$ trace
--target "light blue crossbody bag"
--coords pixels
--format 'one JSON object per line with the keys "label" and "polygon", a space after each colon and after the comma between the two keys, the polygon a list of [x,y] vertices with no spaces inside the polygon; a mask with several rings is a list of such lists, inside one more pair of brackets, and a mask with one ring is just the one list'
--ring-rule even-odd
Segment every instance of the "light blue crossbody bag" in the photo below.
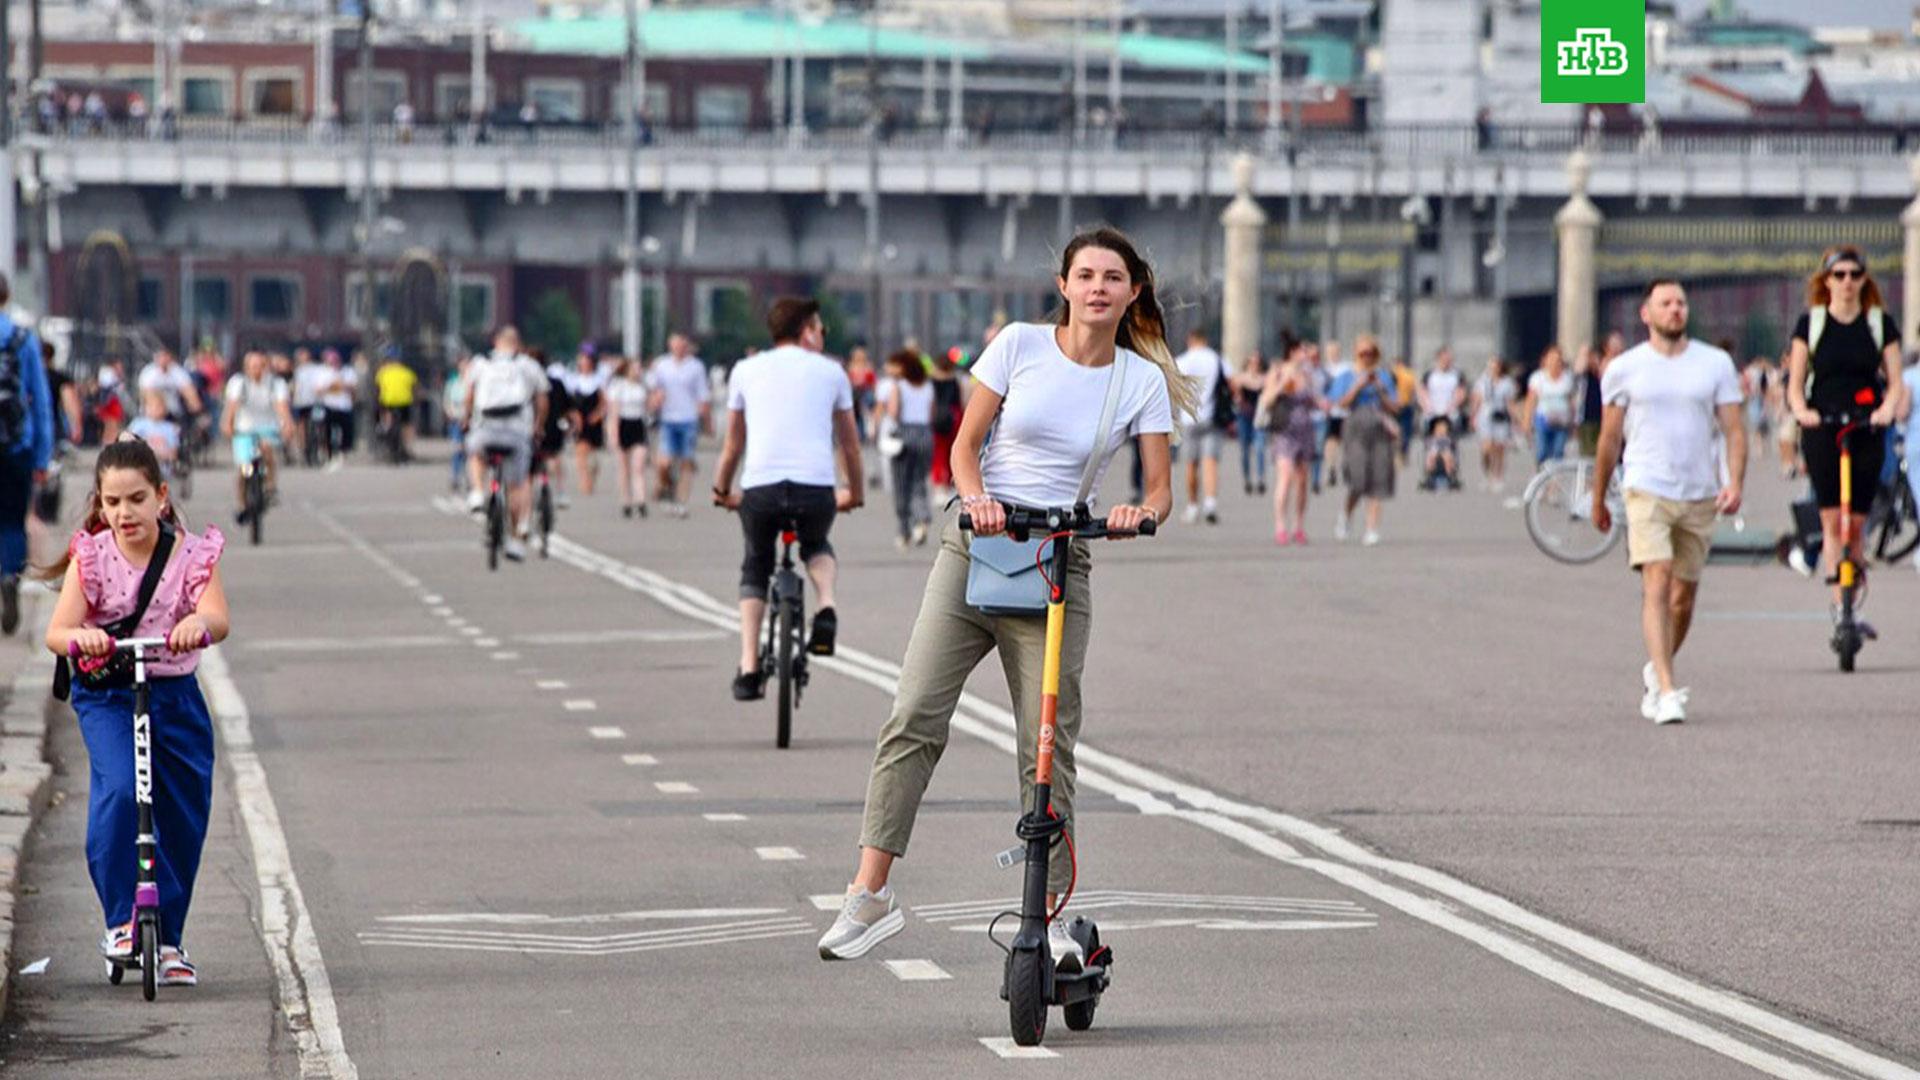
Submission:
{"label": "light blue crossbody bag", "polygon": [[[1053,541],[1041,536],[1021,542],[1004,535],[972,539],[965,601],[983,614],[994,616],[1031,616],[1045,613],[1049,597],[1048,585],[1039,570],[1042,549]],[[1089,497],[1117,409],[1123,384],[1124,358],[1116,354],[1110,374],[1103,406],[1075,504],[1084,504]]]}

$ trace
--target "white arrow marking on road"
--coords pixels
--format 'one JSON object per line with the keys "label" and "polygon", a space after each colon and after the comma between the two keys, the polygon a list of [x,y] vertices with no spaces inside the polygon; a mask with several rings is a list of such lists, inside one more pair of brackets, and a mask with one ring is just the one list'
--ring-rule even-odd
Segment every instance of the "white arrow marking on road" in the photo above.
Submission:
{"label": "white arrow marking on road", "polygon": [[901,981],[937,981],[950,980],[952,976],[930,960],[923,959],[883,960],[884,966]]}
{"label": "white arrow marking on road", "polygon": [[983,1037],[978,1040],[985,1047],[1003,1059],[1039,1059],[1058,1058],[1059,1054],[1043,1046],[1022,1047],[1018,1045],[1009,1037]]}
{"label": "white arrow marking on road", "polygon": [[493,930],[423,927],[378,928],[361,932],[359,936],[420,941],[443,941],[452,943],[519,944],[579,950],[747,931],[756,931],[805,925],[805,921],[797,916],[781,914],[773,916],[658,929],[625,931],[601,935],[546,933],[523,930]]}
{"label": "white arrow marking on road", "polygon": [[805,855],[795,848],[784,846],[755,847],[756,855],[761,859],[767,861],[796,861],[806,859]]}
{"label": "white arrow marking on road", "polygon": [[524,913],[504,913],[492,912],[400,915],[378,917],[377,922],[412,925],[498,924],[503,925],[565,925],[677,919],[709,919],[735,917],[757,917],[784,914],[783,908],[693,908],[645,910],[570,916]]}
{"label": "white arrow marking on road", "polygon": [[726,823],[743,822],[748,820],[747,815],[736,813],[723,813],[707,813],[702,815],[704,820],[716,823]]}
{"label": "white arrow marking on road", "polygon": [[573,712],[593,711],[597,710],[597,703],[591,699],[569,699],[563,702],[563,707],[566,711]]}
{"label": "white arrow marking on road", "polygon": [[643,753],[622,754],[622,763],[631,766],[651,766],[659,764],[655,755]]}
{"label": "white arrow marking on road", "polygon": [[815,933],[813,926],[794,918],[776,919],[591,938],[576,938],[554,935],[521,935],[452,931],[363,931],[357,936],[364,945],[542,955],[605,957],[657,950],[726,944]]}
{"label": "white arrow marking on road", "polygon": [[676,781],[655,782],[655,787],[659,792],[667,794],[692,794],[697,793],[699,789],[691,783]]}
{"label": "white arrow marking on road", "polygon": [[595,726],[588,729],[590,736],[595,739],[602,740],[617,740],[626,738],[626,734],[622,728],[615,726]]}

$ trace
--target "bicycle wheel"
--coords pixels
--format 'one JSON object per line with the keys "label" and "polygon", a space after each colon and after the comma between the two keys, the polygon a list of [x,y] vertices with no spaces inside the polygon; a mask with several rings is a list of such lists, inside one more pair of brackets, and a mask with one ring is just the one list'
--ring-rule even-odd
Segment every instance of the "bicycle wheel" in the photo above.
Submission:
{"label": "bicycle wheel", "polygon": [[549,538],[555,523],[555,514],[553,497],[551,487],[543,483],[540,489],[538,510],[540,541],[540,555],[543,559],[549,557]]}
{"label": "bicycle wheel", "polygon": [[250,538],[251,544],[257,546],[261,544],[263,533],[263,520],[266,503],[264,488],[264,478],[257,464],[249,475],[247,486]]}
{"label": "bicycle wheel", "polygon": [[1898,562],[1909,556],[1920,543],[1920,513],[1916,506],[1913,492],[1904,475],[1898,478],[1895,484],[1883,489],[1874,509],[1874,521],[1867,526],[1875,538],[1874,552],[1877,558],[1888,563]]}
{"label": "bicycle wheel", "polygon": [[1590,504],[1592,465],[1585,461],[1560,461],[1550,465],[1529,484],[1525,505],[1525,523],[1529,536],[1542,552],[1555,560],[1570,564],[1586,564],[1604,556],[1614,545],[1623,526],[1616,516],[1613,529],[1605,534],[1594,528]]}
{"label": "bicycle wheel", "polygon": [[791,607],[783,602],[776,600],[775,631],[777,653],[776,668],[778,682],[776,744],[777,748],[785,749],[790,746],[792,716],[794,701],[794,640],[793,613]]}
{"label": "bicycle wheel", "polygon": [[503,497],[496,492],[489,499],[487,506],[486,533],[487,551],[487,562],[489,570],[497,570],[504,536],[505,522],[505,509]]}

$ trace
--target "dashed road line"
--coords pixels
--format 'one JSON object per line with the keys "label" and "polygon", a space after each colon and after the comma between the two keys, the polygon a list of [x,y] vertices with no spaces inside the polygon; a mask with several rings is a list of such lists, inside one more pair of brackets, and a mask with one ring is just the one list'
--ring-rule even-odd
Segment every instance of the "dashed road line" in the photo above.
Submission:
{"label": "dashed road line", "polygon": [[537,689],[547,690],[566,689],[569,685],[567,681],[556,679],[543,679],[536,682]]}
{"label": "dashed road line", "polygon": [[902,981],[940,981],[951,980],[953,976],[931,960],[921,959],[904,959],[900,960],[886,960],[882,963],[895,977]]}
{"label": "dashed road line", "polygon": [[495,661],[512,661],[520,659],[521,654],[518,651],[498,651],[491,654],[490,658]]}
{"label": "dashed road line", "polygon": [[983,1037],[979,1039],[980,1043],[999,1057],[1005,1059],[1043,1059],[1058,1058],[1059,1054],[1043,1046],[1022,1047],[1018,1045],[1009,1037]]}
{"label": "dashed road line", "polygon": [[428,594],[421,597],[423,603],[430,605],[438,605],[442,603],[443,597],[432,594]]}
{"label": "dashed road line", "polygon": [[490,649],[497,648],[501,643],[500,639],[489,637],[481,637],[474,639],[473,643],[477,648]]}
{"label": "dashed road line", "polygon": [[[743,822],[749,819],[746,814],[723,812],[702,814],[704,820],[715,823],[728,823]],[[692,785],[683,785],[689,787]]]}
{"label": "dashed road line", "polygon": [[597,711],[597,703],[592,699],[568,699],[563,702],[563,708],[569,712]]}
{"label": "dashed road line", "polygon": [[665,794],[697,794],[699,789],[691,783],[679,781],[663,781],[654,783],[656,790]]}
{"label": "dashed road line", "polygon": [[653,766],[659,763],[656,755],[645,753],[630,753],[622,755],[622,763],[631,766]]}
{"label": "dashed road line", "polygon": [[484,634],[484,630],[478,627],[470,625],[463,625],[458,628],[458,633],[464,636],[471,637],[477,637]]}
{"label": "dashed road line", "polygon": [[596,740],[618,740],[623,739],[627,736],[623,729],[617,726],[596,726],[588,728],[589,735]]}
{"label": "dashed road line", "polygon": [[808,897],[809,901],[816,910],[831,912],[838,912],[844,904],[847,896],[843,893],[832,893],[828,894],[815,894]]}
{"label": "dashed road line", "polygon": [[797,849],[787,846],[768,846],[754,848],[757,856],[764,861],[802,861],[807,857]]}

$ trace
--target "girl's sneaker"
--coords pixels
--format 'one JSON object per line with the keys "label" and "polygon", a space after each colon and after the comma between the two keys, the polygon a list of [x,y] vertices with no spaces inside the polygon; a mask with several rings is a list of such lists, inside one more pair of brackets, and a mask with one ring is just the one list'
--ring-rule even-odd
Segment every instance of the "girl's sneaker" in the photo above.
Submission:
{"label": "girl's sneaker", "polygon": [[1274,541],[1277,546],[1289,546],[1292,542],[1292,534],[1284,528],[1280,528],[1275,530]]}
{"label": "girl's sneaker", "polygon": [[197,972],[185,952],[177,947],[162,947],[159,952],[158,963],[158,984],[164,986],[185,986],[189,987],[197,985]]}
{"label": "girl's sneaker", "polygon": [[123,964],[133,959],[133,925],[130,921],[120,926],[108,928],[104,933],[99,945],[100,954],[107,960]]}
{"label": "girl's sneaker", "polygon": [[1295,545],[1304,546],[1308,544],[1308,538],[1303,529],[1296,529],[1292,536],[1292,541]]}

